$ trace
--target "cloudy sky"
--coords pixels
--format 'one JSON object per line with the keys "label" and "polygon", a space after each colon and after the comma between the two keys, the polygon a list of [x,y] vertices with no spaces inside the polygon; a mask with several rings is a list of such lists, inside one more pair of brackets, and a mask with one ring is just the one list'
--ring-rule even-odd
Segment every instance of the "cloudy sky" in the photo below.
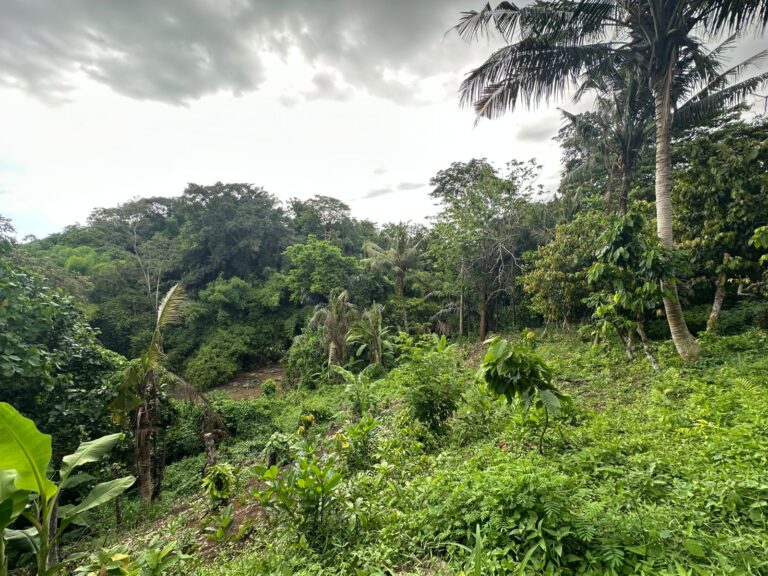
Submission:
{"label": "cloudy sky", "polygon": [[187,183],[246,182],[260,185],[281,198],[333,195],[351,204],[354,215],[379,221],[421,219],[433,211],[426,184],[434,173],[455,161],[485,156],[499,165],[509,160],[536,157],[544,166],[541,184],[554,191],[561,154],[551,139],[561,123],[556,108],[520,113],[475,126],[472,112],[458,107],[456,91],[462,76],[490,52],[489,44],[467,45],[447,30],[456,23],[461,11],[481,7],[481,2],[457,0],[0,0],[0,213],[12,218],[20,234],[41,236],[84,219],[96,206],[112,206],[136,196],[179,195]]}

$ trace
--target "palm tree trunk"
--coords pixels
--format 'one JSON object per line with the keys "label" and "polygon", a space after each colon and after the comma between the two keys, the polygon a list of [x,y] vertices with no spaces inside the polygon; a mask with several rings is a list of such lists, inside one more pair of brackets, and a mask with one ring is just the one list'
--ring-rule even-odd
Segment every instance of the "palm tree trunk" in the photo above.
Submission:
{"label": "palm tree trunk", "polygon": [[152,499],[151,456],[151,432],[147,406],[143,405],[139,409],[136,434],[136,444],[137,472],[139,483],[139,492],[142,505],[148,505]]}
{"label": "palm tree trunk", "polygon": [[[670,89],[672,68],[670,72],[654,83],[656,142],[655,200],[657,223],[657,233],[664,248],[670,250],[674,249],[673,224],[673,211],[671,199],[671,138]],[[700,347],[688,329],[678,295],[676,283],[670,280],[662,281],[665,294],[663,300],[670,332],[676,348],[681,357],[686,360],[694,360],[700,355]]]}
{"label": "palm tree trunk", "polygon": [[711,310],[707,323],[707,332],[713,332],[719,318],[726,292],[725,288],[726,282],[726,276],[724,272],[721,272],[717,277],[714,298]]}
{"label": "palm tree trunk", "polygon": [[634,176],[632,168],[624,168],[622,172],[621,186],[619,191],[618,206],[618,212],[623,215],[626,214],[628,206],[628,195],[631,188]]}

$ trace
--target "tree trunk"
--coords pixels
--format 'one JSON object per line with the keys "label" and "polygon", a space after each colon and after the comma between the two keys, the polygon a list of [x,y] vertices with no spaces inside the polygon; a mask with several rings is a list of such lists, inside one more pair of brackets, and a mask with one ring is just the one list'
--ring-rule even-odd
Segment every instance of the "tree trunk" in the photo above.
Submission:
{"label": "tree trunk", "polygon": [[[656,145],[655,199],[657,223],[657,233],[664,248],[670,250],[674,249],[673,226],[673,211],[671,199],[671,162],[670,91],[672,68],[669,73],[654,82]],[[700,347],[688,329],[678,295],[677,287],[674,281],[667,280],[662,282],[665,294],[663,300],[670,332],[676,348],[681,357],[686,360],[695,360],[700,355]]]}
{"label": "tree trunk", "polygon": [[464,332],[463,328],[464,312],[464,291],[462,286],[460,294],[459,311],[459,337],[462,337]]}
{"label": "tree trunk", "polygon": [[152,498],[153,501],[159,497],[163,484],[166,455],[166,441],[164,432],[161,430],[154,436],[155,440],[154,456],[152,459],[152,479],[153,483]]}
{"label": "tree trunk", "polygon": [[483,297],[480,302],[479,315],[479,339],[483,342],[486,338],[487,334],[487,303]]}
{"label": "tree trunk", "polygon": [[711,310],[707,323],[707,332],[711,332],[714,331],[715,326],[719,318],[726,293],[725,287],[726,285],[726,276],[724,272],[721,272],[717,277],[714,298]]}
{"label": "tree trunk", "polygon": [[148,408],[145,404],[139,408],[139,412],[137,416],[136,443],[137,473],[139,484],[139,492],[142,505],[148,505],[152,499],[151,456],[151,431],[148,413]]}
{"label": "tree trunk", "polygon": [[658,363],[655,358],[651,345],[644,328],[644,324],[642,319],[638,319],[636,330],[641,339],[643,350],[653,369],[657,373],[660,369]]}
{"label": "tree trunk", "polygon": [[634,177],[633,170],[630,168],[624,168],[622,172],[621,186],[619,191],[618,206],[618,212],[623,215],[627,213],[628,203],[628,195],[631,188]]}

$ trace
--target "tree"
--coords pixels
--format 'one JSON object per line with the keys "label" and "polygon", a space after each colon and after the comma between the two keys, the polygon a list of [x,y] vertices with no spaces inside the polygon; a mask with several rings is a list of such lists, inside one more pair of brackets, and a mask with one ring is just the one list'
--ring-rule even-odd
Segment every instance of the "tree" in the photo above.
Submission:
{"label": "tree", "polygon": [[467,163],[455,162],[448,169],[440,171],[430,182],[434,188],[430,195],[440,203],[442,209],[437,216],[430,248],[435,260],[435,268],[443,272],[448,291],[459,296],[459,322],[461,334],[463,326],[465,293],[473,301],[478,317],[479,338],[484,339],[488,331],[490,306],[503,296],[508,296],[514,309],[515,303],[514,291],[523,253],[536,245],[536,230],[530,221],[532,216],[530,200],[539,168],[533,160],[527,163],[510,162],[507,173],[502,176],[484,159],[475,159]]}
{"label": "tree", "polygon": [[635,331],[640,337],[644,352],[654,370],[659,369],[645,330],[645,323],[649,313],[658,307],[663,297],[663,286],[675,271],[675,254],[662,246],[658,238],[654,237],[645,219],[640,214],[631,213],[619,216],[609,225],[599,239],[600,247],[596,253],[597,260],[589,270],[588,279],[597,289],[587,300],[595,310],[595,316],[605,327],[610,326],[614,329],[624,344],[627,354],[632,357],[632,339],[631,332]]}
{"label": "tree", "polygon": [[397,298],[402,299],[405,295],[407,279],[411,273],[420,270],[423,266],[423,253],[422,249],[423,237],[416,237],[405,223],[399,223],[382,232],[382,236],[385,241],[383,247],[374,242],[368,242],[362,247],[368,256],[367,262],[375,270],[389,272],[394,277],[395,293]]}
{"label": "tree", "polygon": [[557,226],[553,240],[526,254],[527,270],[521,279],[525,291],[531,298],[531,304],[534,310],[542,315],[547,323],[551,321],[562,321],[566,326],[570,320],[584,315],[585,308],[583,301],[589,294],[589,287],[587,281],[587,272],[595,260],[594,252],[601,231],[605,225],[605,216],[597,211],[579,213],[572,221]]}
{"label": "tree", "polygon": [[57,432],[53,451],[57,457],[73,449],[85,438],[102,435],[112,429],[107,406],[120,368],[125,359],[103,347],[97,340],[97,333],[88,325],[84,311],[60,290],[53,290],[41,279],[5,260],[0,260],[0,401],[12,402],[21,413],[34,419],[42,431],[49,433]]}
{"label": "tree", "polygon": [[344,289],[356,274],[358,263],[353,257],[344,256],[340,248],[326,240],[319,240],[311,235],[306,243],[290,245],[285,251],[286,266],[285,281],[292,301],[299,303],[314,303],[328,301],[332,293]]}
{"label": "tree", "polygon": [[111,408],[119,422],[130,422],[134,432],[135,448],[140,497],[144,505],[148,504],[159,491],[161,478],[156,478],[153,485],[153,444],[159,432],[157,425],[160,414],[163,393],[164,379],[169,379],[178,384],[185,384],[180,378],[167,371],[164,366],[163,332],[165,328],[181,319],[184,300],[182,287],[178,283],[167,292],[158,309],[156,322],[150,343],[146,350],[141,356],[130,361],[123,372],[121,383],[111,404]]}
{"label": "tree", "polygon": [[[642,71],[653,95],[656,136],[656,229],[664,248],[674,248],[671,195],[671,145],[674,78],[682,60],[699,57],[703,52],[703,38],[727,30],[742,31],[753,23],[768,24],[768,2],[757,0],[735,3],[724,0],[646,0],[631,3],[599,0],[554,0],[540,2],[521,8],[504,1],[495,9],[488,6],[480,12],[466,12],[457,27],[459,33],[469,40],[494,28],[507,43],[464,80],[461,89],[463,102],[473,104],[479,116],[494,117],[515,108],[519,101],[529,104],[562,96],[569,88],[576,88],[586,73],[603,70],[606,76],[618,66],[634,61]],[[759,75],[714,93],[723,83],[722,75],[714,77],[706,67],[697,68],[703,88],[688,107],[687,115],[708,115],[714,107],[742,99],[766,81],[768,74]],[[667,281],[664,302],[673,341],[682,357],[692,359],[698,356],[699,347],[687,328],[675,285]]]}
{"label": "tree", "polygon": [[289,233],[285,216],[277,199],[262,188],[247,184],[227,184],[217,183],[212,186],[190,184],[183,193],[181,208],[183,219],[181,238],[183,254],[181,261],[184,271],[183,282],[188,288],[193,289],[205,285],[221,274],[225,279],[234,276],[245,278],[261,274],[266,268],[279,269],[282,252],[289,242]]}
{"label": "tree", "polygon": [[346,291],[341,291],[325,305],[318,305],[309,323],[310,327],[321,326],[328,350],[327,361],[329,367],[334,364],[343,365],[348,358],[347,349],[347,335],[357,316],[356,307],[350,302]]}
{"label": "tree", "polygon": [[748,243],[755,228],[764,222],[768,211],[768,122],[763,120],[754,123],[730,122],[716,130],[695,132],[674,147],[680,166],[675,176],[673,194],[678,205],[686,207],[677,215],[683,248],[689,251],[695,274],[710,286],[714,284],[713,302],[707,325],[709,331],[715,328],[730,283],[737,286],[740,293],[760,279],[759,251]]}
{"label": "tree", "polygon": [[382,324],[382,305],[374,303],[371,307],[363,312],[360,317],[350,328],[346,337],[347,343],[355,347],[354,355],[359,358],[365,356],[369,364],[380,365],[384,364],[385,357],[391,356],[392,345],[389,339],[389,328]]}

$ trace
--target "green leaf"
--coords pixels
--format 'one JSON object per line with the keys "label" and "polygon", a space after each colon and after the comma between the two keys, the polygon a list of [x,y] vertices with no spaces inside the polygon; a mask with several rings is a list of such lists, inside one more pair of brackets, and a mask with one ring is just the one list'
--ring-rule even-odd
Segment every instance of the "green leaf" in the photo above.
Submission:
{"label": "green leaf", "polygon": [[561,403],[559,398],[551,390],[543,389],[539,391],[539,395],[546,410],[555,416],[559,416],[561,412]]}
{"label": "green leaf", "polygon": [[0,470],[15,470],[17,474],[15,481],[16,488],[40,494],[47,500],[55,494],[57,489],[55,484],[46,477],[46,472],[51,459],[51,436],[41,433],[37,428],[32,420],[24,417],[8,403],[0,402]]}
{"label": "green leaf", "polygon": [[62,520],[71,520],[75,516],[81,513],[101,505],[115,498],[127,490],[136,481],[133,476],[124,477],[96,485],[81,503],[65,511],[61,516]]}
{"label": "green leaf", "polygon": [[16,472],[11,470],[0,470],[0,530],[3,530],[12,524],[15,520],[25,509],[28,499],[29,492],[25,490],[20,490],[15,486]]}
{"label": "green leaf", "polygon": [[116,443],[124,438],[124,434],[120,433],[116,433],[102,437],[98,439],[81,443],[74,454],[64,456],[61,467],[60,474],[62,478],[66,478],[74,469],[85,464],[98,461],[108,453],[114,447]]}
{"label": "green leaf", "polygon": [[36,528],[32,527],[22,530],[5,529],[3,535],[6,541],[21,541],[26,543],[35,553],[39,548],[39,536]]}

